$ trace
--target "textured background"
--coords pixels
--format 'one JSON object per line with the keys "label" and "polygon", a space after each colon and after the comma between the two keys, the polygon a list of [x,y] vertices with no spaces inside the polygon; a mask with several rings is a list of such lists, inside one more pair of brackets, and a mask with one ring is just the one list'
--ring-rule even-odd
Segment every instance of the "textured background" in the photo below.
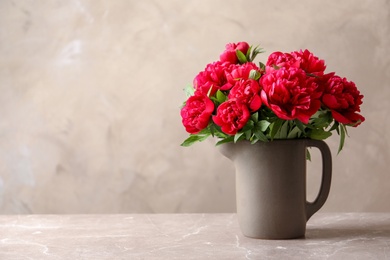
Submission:
{"label": "textured background", "polygon": [[[89,213],[150,212],[235,212],[234,168],[232,164],[213,147],[213,141],[209,140],[189,148],[178,146],[187,135],[181,125],[179,107],[185,98],[182,90],[207,63],[216,60],[227,42],[247,41],[255,46],[259,44],[268,51],[260,57],[263,62],[273,50],[290,51],[308,48],[327,63],[327,71],[335,71],[353,81],[365,96],[362,112],[367,121],[356,129],[349,129],[350,136],[342,153],[336,156],[338,141],[337,135],[327,140],[332,151],[334,160],[332,189],[328,200],[322,211],[390,211],[390,171],[387,166],[390,161],[390,69],[390,0],[273,1],[175,0],[153,1],[118,0],[112,1],[78,0],[66,1],[13,1],[1,0],[0,5],[0,213]],[[318,187],[318,155],[314,152],[314,160],[308,165],[308,182],[309,198],[314,197]]]}

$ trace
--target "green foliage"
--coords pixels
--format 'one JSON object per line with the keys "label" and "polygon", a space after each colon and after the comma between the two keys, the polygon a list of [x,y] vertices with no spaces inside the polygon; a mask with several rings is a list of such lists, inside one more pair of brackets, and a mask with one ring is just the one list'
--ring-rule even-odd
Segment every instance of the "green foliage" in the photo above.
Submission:
{"label": "green foliage", "polygon": [[216,96],[211,98],[212,100],[218,102],[216,103],[220,104],[226,101],[227,99],[227,97],[222,91],[218,90],[215,95]]}
{"label": "green foliage", "polygon": [[[256,46],[252,51],[252,46],[251,46],[247,53],[246,57],[249,62],[255,61],[254,60],[258,54],[263,53],[264,53],[264,52],[263,48],[261,48],[258,46]],[[261,69],[261,66],[260,67]]]}
{"label": "green foliage", "polygon": [[193,86],[191,85],[187,85],[184,89],[185,94],[186,98],[188,98],[193,95],[194,95],[195,90]]}
{"label": "green foliage", "polygon": [[308,147],[306,150],[306,160],[311,161],[311,155]]}
{"label": "green foliage", "polygon": [[236,54],[238,59],[240,63],[240,64],[244,64],[244,63],[248,62],[248,61],[245,54],[243,54],[240,50],[236,50]]}
{"label": "green foliage", "polygon": [[339,124],[339,126],[337,132],[338,132],[340,136],[340,140],[339,145],[338,152],[339,154],[342,149],[343,149],[345,140],[345,136],[347,135],[347,130],[345,125],[343,124]]}
{"label": "green foliage", "polygon": [[260,72],[256,70],[251,70],[250,73],[249,78],[255,80],[259,80],[261,76]]}
{"label": "green foliage", "polygon": [[195,143],[198,142],[204,141],[208,136],[209,138],[210,134],[202,134],[204,135],[198,134],[192,134],[180,145],[186,147],[190,146]]}
{"label": "green foliage", "polygon": [[[326,139],[332,135],[332,131],[336,130],[340,137],[338,153],[343,149],[345,140],[347,133],[346,125],[336,122],[332,117],[330,111],[322,110],[313,115],[308,124],[304,124],[298,120],[284,120],[277,117],[273,112],[263,106],[259,111],[253,113],[245,126],[239,132],[232,136],[226,134],[221,131],[220,127],[211,121],[207,128],[196,134],[192,134],[180,145],[185,146],[190,146],[195,143],[203,141],[210,136],[218,138],[216,145],[231,142],[237,142],[243,140],[248,140],[253,144],[259,142],[268,142],[277,139],[289,139],[308,138],[318,140],[322,140]],[[219,103],[224,102],[227,98],[223,92],[218,90],[212,100]],[[310,152],[307,150],[307,159],[310,160]]]}

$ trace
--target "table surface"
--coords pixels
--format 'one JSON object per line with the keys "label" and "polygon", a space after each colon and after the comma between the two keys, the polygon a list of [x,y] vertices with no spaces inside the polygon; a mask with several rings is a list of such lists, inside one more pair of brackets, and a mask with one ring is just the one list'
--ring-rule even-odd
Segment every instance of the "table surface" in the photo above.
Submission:
{"label": "table surface", "polygon": [[0,259],[344,259],[390,259],[390,213],[317,213],[307,222],[306,238],[290,240],[264,240],[247,238],[242,235],[238,225],[236,214],[128,214],[106,215],[0,215]]}

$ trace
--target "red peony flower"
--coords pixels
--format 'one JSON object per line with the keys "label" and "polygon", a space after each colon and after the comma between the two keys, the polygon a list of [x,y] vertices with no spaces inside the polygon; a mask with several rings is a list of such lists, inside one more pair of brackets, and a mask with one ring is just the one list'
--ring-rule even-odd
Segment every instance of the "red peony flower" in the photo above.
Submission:
{"label": "red peony flower", "polygon": [[225,46],[225,50],[220,56],[220,61],[225,62],[233,63],[234,64],[238,63],[238,59],[236,54],[236,50],[240,50],[244,55],[246,55],[250,47],[248,43],[244,42],[238,42],[237,44],[233,43],[230,43]]}
{"label": "red peony flower", "polygon": [[212,113],[214,110],[214,103],[205,95],[198,94],[193,96],[189,97],[185,105],[181,110],[182,122],[185,128],[188,133],[195,134],[207,127]]}
{"label": "red peony flower", "polygon": [[[300,66],[299,62],[295,57],[288,53],[277,52],[273,52],[268,58],[267,62],[266,63],[266,71],[269,72],[282,67],[288,68],[291,67],[299,68]],[[276,68],[273,67],[278,67]]]}
{"label": "red peony flower", "polygon": [[290,67],[299,68],[303,70],[307,73],[317,76],[322,76],[326,68],[324,60],[321,60],[308,50],[302,51],[296,51],[289,53],[275,52],[270,55],[266,63],[267,71],[271,71],[275,69],[274,66],[279,68],[284,67],[288,68]]}
{"label": "red peony flower", "polygon": [[[330,131],[337,131],[340,137],[339,151],[344,146],[344,126],[357,126],[366,119],[360,114],[360,107],[363,97],[353,83],[332,73],[325,72],[326,67],[325,62],[306,49],[287,53],[277,51],[269,55],[265,65],[260,62],[258,67],[253,61],[258,54],[263,52],[259,46],[252,49],[247,42],[228,43],[220,56],[220,60],[210,63],[193,79],[193,88],[187,87],[185,91],[187,95],[194,93],[187,101],[181,112],[182,122],[186,130],[191,134],[181,145],[188,146],[209,136],[214,136],[222,139],[216,144],[221,144],[226,142],[246,140],[253,143],[275,139],[308,138],[323,140],[331,135]],[[300,121],[305,125],[302,129]]]}
{"label": "red peony flower", "polygon": [[230,90],[235,84],[237,80],[242,79],[248,79],[250,74],[250,70],[256,70],[260,72],[259,68],[256,64],[248,62],[242,65],[223,62],[217,61],[207,65],[204,71],[200,72],[195,78],[193,83],[195,88],[196,92],[206,95],[209,93],[211,97],[216,93],[218,89],[223,90]]}
{"label": "red peony flower", "polygon": [[283,68],[266,73],[260,80],[260,84],[262,88],[261,97],[263,102],[281,119],[290,120],[297,119],[306,124],[308,123],[311,116],[319,109],[321,104],[320,99],[322,93],[319,89],[314,77],[307,77],[305,72],[301,69],[293,67],[288,68],[282,67]]}
{"label": "red peony flower", "polygon": [[299,67],[305,71],[307,73],[312,74],[316,76],[321,76],[323,75],[326,68],[325,63],[325,61],[320,59],[317,57],[312,53],[306,49],[307,50],[301,51],[296,51],[291,53],[294,58],[298,61],[299,61]]}
{"label": "red peony flower", "polygon": [[238,131],[242,129],[248,121],[250,116],[250,112],[245,104],[236,99],[229,99],[221,104],[217,109],[217,114],[213,118],[214,123],[221,127],[221,131],[229,135],[235,135]]}
{"label": "red peony flower", "polygon": [[232,68],[231,73],[231,78],[236,79],[234,80],[241,79],[248,79],[251,71],[254,70],[261,72],[260,71],[259,67],[254,63],[252,62],[248,62],[241,65],[237,65],[234,67],[230,67]]}
{"label": "red peony flower", "polygon": [[360,105],[362,104],[362,100],[364,96],[360,94],[354,82],[349,81],[345,78],[342,78],[338,76],[332,76],[328,81],[328,83],[325,88],[324,93],[322,97],[322,101],[325,106],[331,110],[333,118],[337,121],[343,124],[349,124],[354,126],[358,125],[366,119],[356,112],[360,112]]}
{"label": "red peony flower", "polygon": [[229,84],[225,84],[224,86],[219,89],[223,90],[229,90],[235,85],[237,81],[244,79],[244,80],[249,79],[250,73],[253,70],[260,71],[259,67],[255,64],[251,62],[246,63],[241,65],[237,64],[232,65],[227,68],[225,72],[226,80],[227,80]]}
{"label": "red peony flower", "polygon": [[228,96],[229,99],[234,99],[234,98],[239,100],[243,103],[247,105],[252,112],[256,111],[261,107],[262,101],[261,103],[260,91],[261,89],[259,84],[258,81],[251,79],[242,79],[238,81],[237,81],[235,85],[231,90]]}
{"label": "red peony flower", "polygon": [[195,88],[196,92],[206,95],[210,92],[210,96],[212,96],[216,93],[218,89],[230,89],[232,86],[231,81],[229,77],[231,70],[234,70],[235,65],[225,62],[218,61],[208,64],[205,69],[205,70],[200,72],[195,78],[193,83]]}

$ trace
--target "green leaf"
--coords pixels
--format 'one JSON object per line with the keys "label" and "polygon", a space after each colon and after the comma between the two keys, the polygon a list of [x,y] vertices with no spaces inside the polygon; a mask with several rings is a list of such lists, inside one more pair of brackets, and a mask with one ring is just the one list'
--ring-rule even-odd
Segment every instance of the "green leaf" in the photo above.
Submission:
{"label": "green leaf", "polygon": [[277,119],[274,123],[273,127],[272,125],[270,126],[271,130],[271,138],[276,139],[286,139],[287,137],[288,130],[289,126],[289,121],[280,119]]}
{"label": "green leaf", "polygon": [[339,127],[339,123],[336,121],[335,121],[331,128],[328,130],[331,131],[335,130],[339,133],[338,129]]}
{"label": "green leaf", "polygon": [[189,97],[194,95],[195,90],[193,86],[189,84],[190,85],[187,85],[184,89],[185,94],[188,99]]}
{"label": "green leaf", "polygon": [[312,139],[319,140],[323,140],[331,136],[333,134],[330,132],[326,131],[322,129],[315,129],[311,130],[310,134],[310,138]]}
{"label": "green leaf", "polygon": [[252,47],[253,46],[250,46],[246,54],[246,57],[247,61],[251,62],[252,61],[250,55],[251,55]]}
{"label": "green leaf", "polygon": [[263,53],[264,51],[263,49],[258,46],[256,46],[253,50],[251,54],[251,56],[249,60],[249,61],[253,61],[259,53]]}
{"label": "green leaf", "polygon": [[226,101],[227,99],[226,95],[220,90],[217,90],[216,94],[216,98],[219,103],[222,103]]}
{"label": "green leaf", "polygon": [[311,155],[309,149],[310,148],[306,148],[306,160],[311,161]]}
{"label": "green leaf", "polygon": [[245,132],[245,138],[246,140],[250,140],[250,139],[252,135],[252,131],[250,130],[246,131]]}
{"label": "green leaf", "polygon": [[235,143],[241,139],[243,138],[241,138],[244,134],[244,132],[239,132],[241,133],[236,133],[234,136],[234,143]]}
{"label": "green leaf", "polygon": [[297,119],[294,120],[294,121],[296,125],[303,134],[305,135],[305,126],[302,122]]}
{"label": "green leaf", "polygon": [[279,139],[286,139],[287,137],[288,131],[289,121],[285,121],[280,129],[279,134]]}
{"label": "green leaf", "polygon": [[225,133],[218,131],[216,131],[213,136],[220,138],[226,138],[229,136],[225,134]]}
{"label": "green leaf", "polygon": [[257,139],[264,142],[268,142],[269,141],[265,134],[261,131],[255,131],[254,134]]}
{"label": "green leaf", "polygon": [[257,80],[259,79],[261,75],[260,72],[254,69],[253,68],[250,72],[249,77],[250,79]]}
{"label": "green leaf", "polygon": [[214,137],[216,134],[217,129],[216,128],[214,123],[210,123],[208,127],[211,135],[212,136]]}
{"label": "green leaf", "polygon": [[208,130],[210,134],[214,137],[222,138],[226,138],[230,136],[222,132],[220,127],[215,124],[216,123],[211,122],[206,129]]}
{"label": "green leaf", "polygon": [[276,120],[272,123],[271,122],[270,129],[271,130],[270,133],[271,139],[272,141],[282,126],[284,121],[280,119],[278,119]]}
{"label": "green leaf", "polygon": [[258,112],[255,113],[251,115],[251,120],[253,120],[256,124],[258,121]]}
{"label": "green leaf", "polygon": [[310,121],[312,123],[309,123],[317,128],[327,128],[333,120],[331,113],[328,111],[317,111],[313,116]]}
{"label": "green leaf", "polygon": [[287,136],[288,139],[293,139],[299,137],[299,134],[301,130],[296,126],[295,126],[291,129],[293,130],[290,130]]}
{"label": "green leaf", "polygon": [[241,131],[242,132],[243,132],[253,129],[254,125],[255,125],[253,121],[251,120],[249,120],[246,125],[245,125]]}
{"label": "green leaf", "polygon": [[256,125],[259,129],[260,131],[265,132],[270,125],[271,123],[269,121],[265,120],[260,120]]}
{"label": "green leaf", "polygon": [[186,147],[190,146],[196,142],[200,142],[205,140],[210,134],[203,135],[197,134],[192,134],[180,145]]}
{"label": "green leaf", "polygon": [[264,71],[266,68],[265,64],[261,62],[259,62],[259,68]]}
{"label": "green leaf", "polygon": [[339,154],[343,148],[344,146],[346,132],[345,125],[343,124],[339,124],[340,141],[338,151],[337,155],[338,154]]}
{"label": "green leaf", "polygon": [[228,137],[223,139],[217,142],[216,145],[216,146],[226,143],[235,141],[234,140],[234,136],[230,136]]}
{"label": "green leaf", "polygon": [[208,127],[205,128],[195,135],[207,135],[211,133]]}
{"label": "green leaf", "polygon": [[241,64],[245,63],[247,62],[247,58],[246,58],[245,54],[243,54],[240,50],[236,50],[236,54],[238,59]]}

